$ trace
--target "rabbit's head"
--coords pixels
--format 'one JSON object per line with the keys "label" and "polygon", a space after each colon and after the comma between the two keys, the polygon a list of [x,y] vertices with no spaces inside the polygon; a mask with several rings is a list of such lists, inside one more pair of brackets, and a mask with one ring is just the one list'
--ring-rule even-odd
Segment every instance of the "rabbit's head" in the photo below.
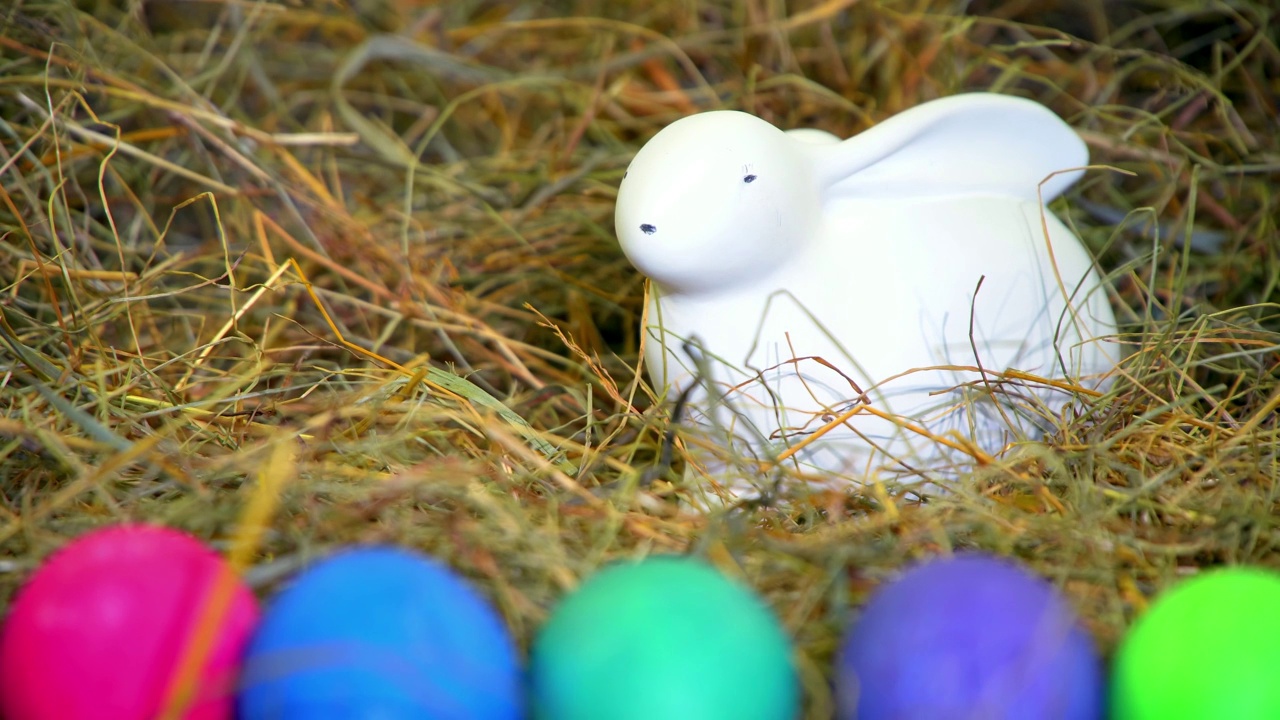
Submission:
{"label": "rabbit's head", "polygon": [[690,293],[713,291],[768,272],[811,235],[819,220],[820,194],[811,157],[799,149],[801,143],[765,121],[740,111],[712,111],[684,118],[659,131],[635,156],[620,186],[615,215],[616,232],[625,255],[639,269],[668,291]]}
{"label": "rabbit's head", "polygon": [[[1045,107],[1029,100],[986,93],[973,93],[939,99],[908,110],[843,142],[813,130],[789,135],[757,117],[737,111],[711,111],[680,119],[658,133],[637,153],[621,183],[615,213],[616,231],[623,250],[631,262],[667,291],[690,294],[718,291],[765,275],[812,240],[833,198],[929,198],[944,196],[997,195],[1020,201],[1050,201],[1077,180],[1089,158],[1086,146],[1070,127]],[[873,241],[916,242],[915,238],[878,238]]]}

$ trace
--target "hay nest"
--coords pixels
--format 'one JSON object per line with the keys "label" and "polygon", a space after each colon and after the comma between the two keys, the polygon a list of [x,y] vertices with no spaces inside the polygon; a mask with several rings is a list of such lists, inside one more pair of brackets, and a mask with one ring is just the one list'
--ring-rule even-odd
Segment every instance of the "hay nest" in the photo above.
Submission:
{"label": "hay nest", "polygon": [[[873,587],[911,560],[969,547],[1015,557],[1063,587],[1106,649],[1153,594],[1195,569],[1229,562],[1280,566],[1277,440],[1280,250],[1275,184],[1280,178],[1280,57],[1268,2],[993,2],[860,2],[758,3],[422,3],[388,0],[319,5],[52,0],[18,2],[0,14],[0,339],[0,551],[6,597],[49,551],[92,527],[129,520],[172,524],[224,548],[264,593],[305,561],[344,543],[387,541],[423,549],[464,572],[498,605],[523,644],[566,590],[610,560],[666,552],[700,554],[762,592],[795,637],[811,717],[830,716],[829,662],[846,619]],[[681,470],[687,437],[637,368],[643,280],[622,258],[612,234],[613,197],[627,161],[645,139],[674,119],[702,109],[743,108],[784,127],[815,126],[845,136],[929,98],[980,88],[1045,102],[1083,133],[1099,166],[1053,208],[1070,221],[1110,275],[1124,340],[1135,348],[1111,388],[1040,444],[1021,448],[928,502],[892,485],[847,493],[794,492],[701,515],[681,509]]]}

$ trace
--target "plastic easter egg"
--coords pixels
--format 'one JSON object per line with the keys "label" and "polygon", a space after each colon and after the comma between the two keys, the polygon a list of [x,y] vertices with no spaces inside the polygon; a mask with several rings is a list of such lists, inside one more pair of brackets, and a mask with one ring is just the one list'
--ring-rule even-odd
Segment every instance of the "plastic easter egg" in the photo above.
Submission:
{"label": "plastic easter egg", "polygon": [[840,657],[837,690],[841,717],[861,720],[969,718],[1020,720],[1093,720],[1102,716],[1102,667],[1087,633],[1079,626],[1066,602],[1050,584],[1001,559],[975,554],[934,560],[915,567],[874,594],[847,635]]}
{"label": "plastic easter egg", "polygon": [[798,686],[788,638],[771,611],[750,590],[727,579],[708,564],[688,558],[656,557],[639,562],[612,566],[593,576],[559,605],[534,642],[530,670],[534,716],[546,720],[789,720],[798,714]]}
{"label": "plastic easter egg", "polygon": [[1260,569],[1234,568],[1212,571],[1186,581],[1160,597],[1124,638],[1117,652],[1113,669],[1112,704],[1113,716],[1119,720],[1172,720],[1213,718],[1217,720],[1270,720],[1280,717],[1280,593],[1280,575]]}
{"label": "plastic easter egg", "polygon": [[[196,539],[168,528],[130,525],[98,530],[79,538],[51,556],[16,595],[0,639],[0,713],[9,720],[150,720],[161,715],[188,650],[204,632],[215,634],[200,671],[193,700],[183,718],[214,720],[231,717],[238,662],[257,615],[255,599],[219,556]],[[221,616],[211,620],[211,598],[218,582],[231,582],[229,602],[223,600]]]}
{"label": "plastic easter egg", "polygon": [[443,565],[416,552],[392,547],[374,546],[341,551],[304,571],[268,605],[261,623],[250,643],[239,704],[240,720],[343,718],[430,718],[434,720],[515,720],[523,716],[522,689],[515,648],[499,615],[467,583]]}

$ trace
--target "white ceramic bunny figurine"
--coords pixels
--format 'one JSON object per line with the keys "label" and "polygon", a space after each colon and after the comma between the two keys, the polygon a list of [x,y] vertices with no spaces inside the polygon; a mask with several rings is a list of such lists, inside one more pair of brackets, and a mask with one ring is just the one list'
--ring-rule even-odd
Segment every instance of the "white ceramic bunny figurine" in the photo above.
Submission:
{"label": "white ceramic bunny figurine", "polygon": [[[619,242],[630,261],[653,280],[645,359],[658,390],[684,388],[696,377],[688,340],[710,370],[713,392],[697,391],[691,401],[696,421],[726,431],[737,452],[767,467],[770,460],[832,421],[850,416],[785,461],[819,479],[900,473],[919,479],[943,477],[974,460],[973,447],[992,454],[1014,439],[1035,433],[1070,400],[1069,392],[1002,373],[1010,368],[1039,377],[1095,382],[1117,362],[1116,346],[1098,340],[1115,332],[1114,317],[1085,247],[1044,205],[1076,181],[1088,159],[1087,148],[1071,128],[1045,107],[1028,100],[979,92],[936,100],[902,113],[846,141],[817,130],[784,131],[741,111],[714,111],[683,118],[658,133],[636,154],[620,187],[615,218]],[[725,465],[717,465],[711,477],[742,490]]]}

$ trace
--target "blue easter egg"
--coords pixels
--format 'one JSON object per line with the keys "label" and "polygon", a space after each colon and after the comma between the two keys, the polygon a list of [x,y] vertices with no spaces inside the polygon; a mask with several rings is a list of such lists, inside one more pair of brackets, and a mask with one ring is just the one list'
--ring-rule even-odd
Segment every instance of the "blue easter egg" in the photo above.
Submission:
{"label": "blue easter egg", "polygon": [[837,688],[841,717],[862,720],[937,720],[943,718],[982,718],[992,720],[1096,720],[1103,716],[1103,670],[1088,633],[1080,626],[1064,598],[1049,583],[1004,560],[975,554],[925,562],[875,592],[846,636],[840,655]]}
{"label": "blue easter egg", "polygon": [[522,682],[515,648],[500,617],[468,584],[441,564],[419,554],[394,547],[374,546],[343,551],[310,567],[269,603],[248,649],[238,702],[241,720],[345,718],[431,718],[437,720],[515,720],[523,717]]}

